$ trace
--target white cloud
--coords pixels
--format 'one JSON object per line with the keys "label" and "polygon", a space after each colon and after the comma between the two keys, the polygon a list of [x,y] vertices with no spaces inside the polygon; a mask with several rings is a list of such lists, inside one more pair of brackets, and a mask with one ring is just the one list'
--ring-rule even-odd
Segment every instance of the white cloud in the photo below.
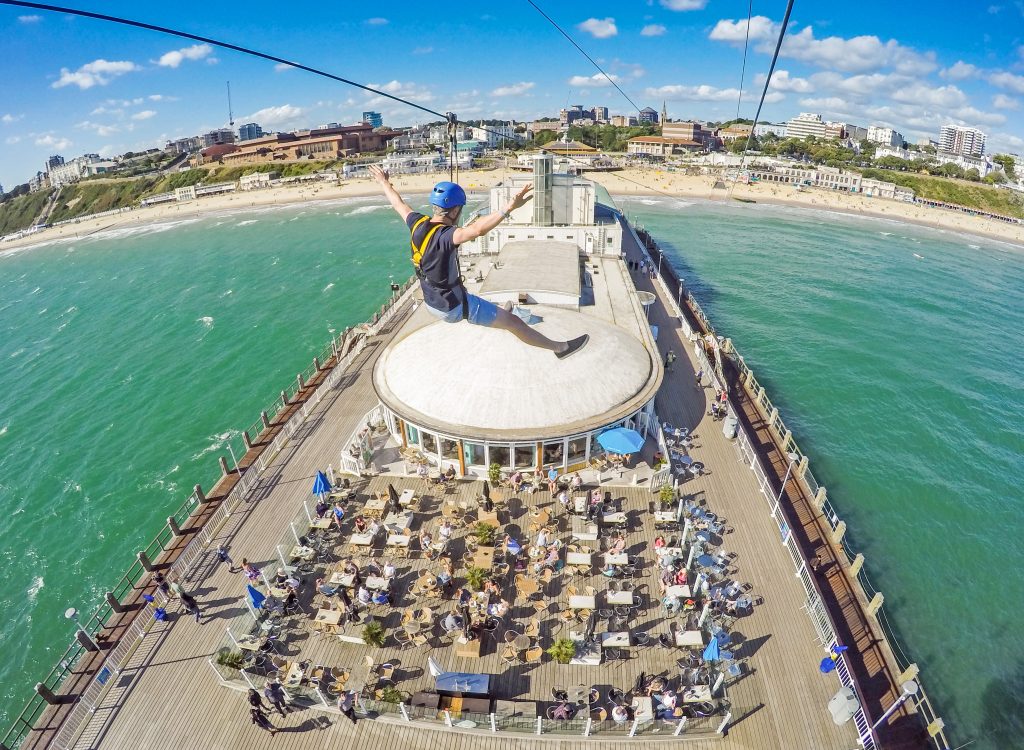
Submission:
{"label": "white cloud", "polygon": [[1003,71],[991,74],[988,78],[989,83],[1000,88],[1008,89],[1019,94],[1024,94],[1024,76],[1019,76]]}
{"label": "white cloud", "polygon": [[640,33],[643,36],[651,37],[658,36],[663,36],[667,30],[665,26],[660,24],[650,24],[643,27]]}
{"label": "white cloud", "polygon": [[133,120],[140,121],[149,119],[153,117],[157,114],[155,110],[143,110],[132,115],[131,118]]}
{"label": "white cloud", "polygon": [[110,108],[100,105],[102,106],[97,107],[90,112],[91,115],[104,115],[123,116],[125,110],[118,108]]}
{"label": "white cloud", "polygon": [[23,115],[13,115],[9,113],[5,113],[0,119],[4,124],[10,124],[15,122],[23,118]]}
{"label": "white cloud", "polygon": [[167,101],[177,101],[177,97],[159,94],[153,94],[146,97],[148,100],[156,102]]}
{"label": "white cloud", "polygon": [[[819,39],[815,38],[812,27],[807,26],[795,34],[787,35],[780,52],[781,56],[797,59],[823,68],[851,72],[863,72],[890,67],[905,74],[927,74],[937,67],[934,52],[921,53],[894,40],[884,42],[876,36],[864,35],[847,39],[836,36]],[[758,49],[764,52],[771,51],[771,47],[763,44]]]}
{"label": "white cloud", "polygon": [[518,83],[513,84],[496,88],[491,92],[491,96],[499,97],[508,96],[515,96],[520,95],[534,88],[535,83],[523,81]]}
{"label": "white cloud", "polygon": [[[786,92],[805,93],[809,93],[814,91],[814,85],[807,79],[796,77],[791,77],[788,71],[784,70],[776,70],[772,77],[770,89]],[[766,76],[760,73],[755,79],[756,85],[763,86]]]}
{"label": "white cloud", "polygon": [[35,145],[45,147],[57,151],[61,151],[66,150],[73,142],[66,138],[56,138],[51,134],[46,134],[35,139]]}
{"label": "white cloud", "polygon": [[[725,19],[719,20],[708,36],[711,40],[742,43],[746,40],[747,26],[747,20],[743,19],[735,21]],[[764,16],[753,16],[750,20],[750,39],[757,41],[777,38],[779,27],[772,20]]]}
{"label": "white cloud", "polygon": [[78,129],[91,130],[101,137],[108,137],[120,132],[120,128],[115,125],[96,123],[87,120],[77,123],[74,127]]}
{"label": "white cloud", "polygon": [[[667,85],[655,88],[647,88],[644,93],[646,97],[680,101],[731,102],[738,101],[740,93],[737,88],[727,88],[723,89],[708,85],[689,86],[681,85]],[[772,104],[785,98],[783,93],[773,92],[766,96],[765,101]]]}
{"label": "white cloud", "polygon": [[678,11],[687,11],[703,9],[707,5],[707,0],[661,0],[661,5],[669,10]]}
{"label": "white cloud", "polygon": [[43,18],[39,15],[21,15],[17,17],[19,22],[25,24],[32,24],[40,22]]}
{"label": "white cloud", "polygon": [[1020,102],[1017,100],[1000,93],[995,95],[993,98],[993,106],[998,109],[1008,109],[1015,110],[1020,108]]}
{"label": "white cloud", "polygon": [[366,24],[373,26],[381,26],[386,25],[389,23],[388,19],[381,17],[374,17],[366,20]]}
{"label": "white cloud", "polygon": [[[396,79],[383,84],[369,83],[370,87],[398,97],[419,103],[426,103],[434,100],[434,95],[427,89],[412,82],[401,82]],[[373,96],[366,104],[373,106],[380,105],[393,101],[385,97]]]}
{"label": "white cloud", "polygon": [[208,57],[213,51],[213,47],[207,44],[198,44],[165,53],[156,61],[158,65],[164,67],[177,68],[186,60],[196,61]]}
{"label": "white cloud", "polygon": [[953,80],[963,80],[977,75],[981,72],[977,66],[958,60],[955,64],[941,71],[940,76]]}
{"label": "white cloud", "polygon": [[613,73],[608,76],[598,73],[591,76],[583,76],[579,75],[573,76],[568,80],[569,85],[578,88],[589,88],[606,87],[611,86],[613,82],[617,83],[622,79]]}
{"label": "white cloud", "polygon": [[5,140],[6,145],[13,145],[18,143],[23,139],[19,136],[8,136]]}
{"label": "white cloud", "polygon": [[800,99],[800,105],[812,110],[826,112],[834,112],[845,113],[850,111],[854,107],[844,99],[837,97],[824,97],[820,98],[806,98]]}
{"label": "white cloud", "polygon": [[577,28],[582,31],[591,34],[593,37],[601,39],[613,37],[618,33],[614,18],[609,17],[604,19],[591,18],[579,24]]}
{"label": "white cloud", "polygon": [[286,63],[276,63],[274,67],[275,72],[281,72],[289,70],[295,67]]}
{"label": "white cloud", "polygon": [[426,46],[424,47],[417,47],[412,50],[412,54],[417,55],[423,55],[432,53],[435,49],[431,46]]}
{"label": "white cloud", "polygon": [[303,108],[293,106],[288,104],[260,109],[247,117],[244,121],[255,122],[266,128],[273,128],[295,126],[299,125],[298,120],[306,113]]}
{"label": "white cloud", "polygon": [[108,61],[102,58],[81,66],[78,70],[73,72],[65,68],[61,68],[60,78],[52,84],[52,88],[60,88],[70,85],[76,85],[81,89],[87,89],[97,85],[106,85],[113,78],[129,72],[140,70],[139,66],[129,61]]}

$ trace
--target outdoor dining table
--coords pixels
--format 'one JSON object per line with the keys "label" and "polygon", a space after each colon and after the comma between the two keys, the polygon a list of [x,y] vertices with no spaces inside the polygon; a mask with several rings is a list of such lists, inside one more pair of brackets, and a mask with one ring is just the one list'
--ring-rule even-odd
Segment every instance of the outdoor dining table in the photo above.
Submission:
{"label": "outdoor dining table", "polygon": [[591,565],[592,558],[592,554],[588,552],[568,552],[566,556],[566,561],[568,565],[572,565],[587,566]]}
{"label": "outdoor dining table", "polygon": [[626,631],[618,631],[616,632],[609,632],[603,633],[599,636],[602,647],[630,647],[630,634]]}
{"label": "outdoor dining table", "polygon": [[340,586],[346,588],[352,588],[354,585],[355,574],[348,574],[341,572],[336,572],[331,575],[328,584],[334,586]]}
{"label": "outdoor dining table", "polygon": [[610,605],[632,605],[634,601],[633,593],[630,591],[608,591],[606,594],[606,602]]}
{"label": "outdoor dining table", "polygon": [[691,590],[688,584],[675,584],[667,587],[665,592],[666,596],[681,598],[687,598],[691,597]]}
{"label": "outdoor dining table", "polygon": [[296,544],[290,551],[289,555],[291,559],[300,559],[307,562],[315,557],[315,550],[307,546]]}
{"label": "outdoor dining table", "polygon": [[240,650],[258,651],[265,641],[265,638],[261,635],[250,634],[237,640],[237,645]]}
{"label": "outdoor dining table", "polygon": [[410,527],[413,519],[412,512],[403,512],[401,513],[390,513],[383,519],[383,524],[391,533],[398,533]]}
{"label": "outdoor dining table", "polygon": [[655,523],[668,523],[675,522],[677,519],[676,511],[672,510],[672,511],[659,510],[655,512]]}
{"label": "outdoor dining table", "polygon": [[488,569],[492,566],[494,557],[494,548],[490,547],[481,547],[475,552],[473,559],[473,566],[481,568]]}
{"label": "outdoor dining table", "polygon": [[631,705],[633,713],[634,719],[638,721],[646,721],[654,719],[653,699],[648,696],[638,696],[633,698]]}
{"label": "outdoor dining table", "polygon": [[498,528],[500,525],[496,511],[492,511],[488,512],[483,510],[480,510],[477,515],[477,524],[485,524],[494,528]]}
{"label": "outdoor dining table", "polygon": [[700,530],[695,533],[695,538],[705,543],[710,542],[712,535],[710,531],[706,530]]}
{"label": "outdoor dining table", "polygon": [[295,687],[299,685],[304,675],[304,670],[301,662],[297,660],[288,663],[288,669],[284,681],[284,685],[288,687]]}
{"label": "outdoor dining table", "polygon": [[319,609],[315,617],[315,621],[327,625],[336,625],[340,624],[343,613],[339,610],[323,609]]}
{"label": "outdoor dining table", "polygon": [[365,504],[363,510],[365,515],[376,517],[380,516],[386,508],[387,502],[387,498],[370,498]]}
{"label": "outdoor dining table", "polygon": [[386,546],[391,547],[397,547],[408,548],[411,537],[410,537],[403,534],[389,534],[386,540]]}
{"label": "outdoor dining table", "polygon": [[538,592],[539,590],[539,582],[534,578],[524,576],[516,581],[516,587],[521,595],[528,597]]}
{"label": "outdoor dining table", "polygon": [[607,513],[602,513],[602,523],[613,525],[625,524],[627,520],[625,512],[619,511]]}
{"label": "outdoor dining table", "polygon": [[569,607],[572,609],[594,609],[596,606],[596,596],[578,595],[569,596]]}
{"label": "outdoor dining table", "polygon": [[350,539],[350,544],[354,546],[372,546],[374,535],[370,532],[365,532],[363,533],[353,533]]}
{"label": "outdoor dining table", "polygon": [[675,640],[676,646],[682,647],[691,646],[704,647],[705,645],[702,632],[699,630],[688,630],[684,631],[680,630],[676,632]]}
{"label": "outdoor dining table", "polygon": [[601,647],[591,643],[577,642],[576,654],[570,661],[570,665],[595,666],[599,666],[601,662]]}
{"label": "outdoor dining table", "polygon": [[311,519],[309,523],[309,528],[323,530],[329,529],[333,521],[329,515],[324,517]]}
{"label": "outdoor dining table", "polygon": [[605,565],[624,565],[628,564],[628,555],[624,553],[606,553],[604,556]]}
{"label": "outdoor dining table", "polygon": [[683,466],[687,468],[695,461],[690,455],[679,453],[674,453],[675,457],[678,462]]}
{"label": "outdoor dining table", "polygon": [[385,589],[388,587],[388,579],[378,576],[367,576],[365,583],[366,588],[371,591]]}
{"label": "outdoor dining table", "polygon": [[398,502],[400,506],[404,507],[412,503],[415,497],[414,489],[405,489],[400,493]]}
{"label": "outdoor dining table", "polygon": [[697,557],[694,562],[700,567],[707,568],[715,567],[718,563],[711,555],[703,554]]}
{"label": "outdoor dining table", "polygon": [[711,689],[709,685],[701,684],[686,687],[682,690],[681,699],[683,703],[692,703],[709,702],[712,700]]}
{"label": "outdoor dining table", "polygon": [[513,644],[516,649],[520,651],[525,651],[530,647],[531,643],[530,637],[524,634],[519,634],[514,639]]}
{"label": "outdoor dining table", "polygon": [[585,513],[588,502],[588,497],[585,495],[577,495],[573,497],[573,504],[574,512],[580,514]]}
{"label": "outdoor dining table", "polygon": [[582,541],[596,541],[599,537],[597,524],[589,521],[581,517],[574,516],[571,520],[571,534],[573,538]]}

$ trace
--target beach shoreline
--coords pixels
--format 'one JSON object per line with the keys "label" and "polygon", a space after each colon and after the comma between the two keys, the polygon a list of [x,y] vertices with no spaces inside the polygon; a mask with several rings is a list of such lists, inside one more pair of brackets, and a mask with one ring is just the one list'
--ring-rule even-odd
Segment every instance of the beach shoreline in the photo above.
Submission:
{"label": "beach shoreline", "polygon": [[[628,169],[615,172],[586,173],[586,177],[604,186],[614,198],[655,197],[678,199],[694,198],[738,205],[743,201],[834,212],[847,215],[889,220],[1000,241],[1024,248],[1024,224],[1015,225],[949,210],[925,207],[896,201],[813,188],[799,192],[786,185],[758,183],[714,189],[715,177],[686,175],[655,169]],[[382,197],[379,187],[370,179],[356,179],[339,184],[317,183],[285,186],[214,196],[184,203],[163,204],[94,218],[83,217],[80,221],[51,228],[0,244],[0,256],[46,244],[78,240],[117,228],[201,218],[221,212],[247,211],[260,208],[354,198]],[[486,171],[463,171],[459,182],[471,193],[485,190],[516,173],[498,169]],[[399,191],[408,194],[427,194],[438,178],[436,174],[396,175],[393,182]]]}

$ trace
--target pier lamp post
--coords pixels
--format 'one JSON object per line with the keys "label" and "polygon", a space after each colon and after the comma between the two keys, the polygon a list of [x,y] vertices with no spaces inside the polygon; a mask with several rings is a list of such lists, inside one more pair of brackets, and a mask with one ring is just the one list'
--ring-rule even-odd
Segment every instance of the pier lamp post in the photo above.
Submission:
{"label": "pier lamp post", "polygon": [[64,613],[65,618],[75,623],[76,629],[80,637],[88,641],[92,646],[94,651],[100,651],[101,649],[99,645],[90,634],[83,629],[78,621],[78,612],[76,608],[70,607]]}
{"label": "pier lamp post", "polygon": [[233,450],[230,437],[227,441],[226,445],[235,467],[236,473],[240,476],[241,474],[238,462]]}
{"label": "pier lamp post", "polygon": [[871,733],[880,725],[904,703],[910,697],[917,694],[919,690],[919,686],[917,682],[912,679],[902,683],[902,693],[888,710],[871,726]]}
{"label": "pier lamp post", "polygon": [[780,502],[793,467],[800,457],[794,452],[790,452],[786,454],[789,461],[786,473],[776,500],[776,506]]}

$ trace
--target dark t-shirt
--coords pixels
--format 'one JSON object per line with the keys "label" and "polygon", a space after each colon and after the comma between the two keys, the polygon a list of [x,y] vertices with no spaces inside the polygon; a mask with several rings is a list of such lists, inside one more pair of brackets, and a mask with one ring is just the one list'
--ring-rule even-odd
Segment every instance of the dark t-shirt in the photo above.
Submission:
{"label": "dark t-shirt", "polygon": [[[429,247],[421,259],[420,264],[421,283],[425,304],[432,308],[441,312],[447,312],[456,308],[465,301],[465,290],[461,282],[458,261],[458,247],[453,241],[454,227],[442,227],[435,232]],[[433,226],[429,221],[423,223],[414,233],[412,238],[418,246]],[[407,218],[407,226],[411,229],[424,215],[413,211]]]}

